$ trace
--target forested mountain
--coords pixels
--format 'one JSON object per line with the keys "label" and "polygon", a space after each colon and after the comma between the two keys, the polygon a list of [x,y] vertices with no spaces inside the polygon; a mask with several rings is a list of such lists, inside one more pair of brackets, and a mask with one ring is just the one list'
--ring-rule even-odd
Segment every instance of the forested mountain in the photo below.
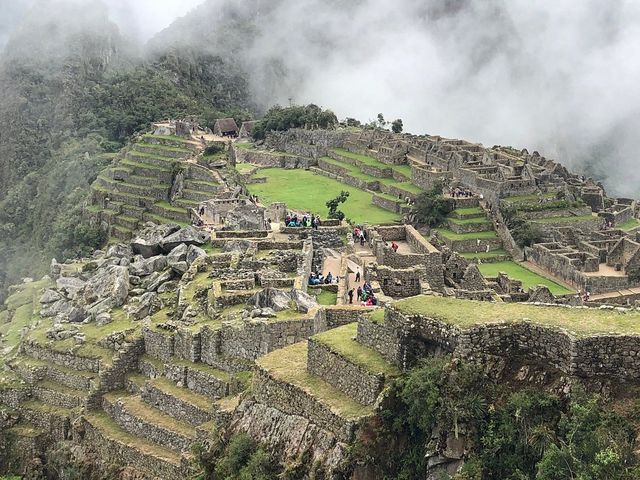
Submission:
{"label": "forested mountain", "polygon": [[206,50],[175,42],[159,41],[145,53],[129,41],[108,18],[106,8],[91,4],[45,0],[36,4],[10,39],[0,59],[0,293],[0,301],[4,297],[7,285],[18,282],[21,277],[43,275],[52,256],[60,259],[74,256],[83,249],[98,246],[100,234],[82,223],[80,212],[90,184],[132,133],[160,118],[199,115],[206,121],[216,118],[221,111],[247,118],[252,107],[245,77],[222,41],[219,46],[220,56],[213,47]]}

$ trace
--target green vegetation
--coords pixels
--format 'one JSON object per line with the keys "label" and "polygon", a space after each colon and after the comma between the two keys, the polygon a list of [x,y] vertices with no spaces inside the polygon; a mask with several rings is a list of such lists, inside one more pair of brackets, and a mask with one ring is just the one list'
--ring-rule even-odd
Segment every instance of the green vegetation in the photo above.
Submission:
{"label": "green vegetation", "polygon": [[[583,393],[579,387],[573,389],[570,398],[565,399],[538,389],[515,389],[488,376],[482,367],[443,357],[429,359],[395,381],[380,414],[380,422],[362,435],[352,452],[352,462],[366,461],[373,464],[388,478],[408,480],[426,477],[432,449],[459,438],[469,450],[463,468],[452,480],[508,479],[513,480],[635,480],[640,472],[634,452],[635,438],[634,425],[600,397]],[[441,443],[431,442],[434,430],[438,432]]]}
{"label": "green vegetation", "polygon": [[485,224],[491,227],[491,222],[484,217],[476,217],[460,219],[451,216],[448,220],[453,223],[461,225],[470,224]]}
{"label": "green vegetation", "polygon": [[324,129],[333,128],[338,124],[337,118],[333,112],[329,110],[324,110],[314,104],[310,104],[305,106],[293,106],[287,107],[275,106],[269,109],[261,120],[257,121],[254,127],[252,135],[254,139],[264,139],[266,134],[271,131],[285,131],[294,128],[307,128],[311,129],[320,128]]}
{"label": "green vegetation", "polygon": [[455,240],[493,239],[497,239],[498,237],[495,231],[486,231],[470,233],[459,234],[447,229],[439,228],[434,230],[440,235],[450,240],[457,241]]}
{"label": "green vegetation", "polygon": [[354,153],[342,148],[336,148],[331,150],[338,155],[356,160],[368,166],[376,168],[381,170],[390,169],[391,166],[383,163],[372,157],[356,153]]}
{"label": "green vegetation", "polygon": [[470,259],[484,259],[497,257],[502,256],[509,256],[508,252],[502,249],[495,249],[497,250],[492,250],[488,252],[473,252],[461,253],[460,255],[465,258]]}
{"label": "green vegetation", "polygon": [[618,225],[616,225],[616,228],[618,228],[624,231],[629,231],[636,228],[640,226],[640,221],[636,218],[631,218],[631,219]]}
{"label": "green vegetation", "polygon": [[348,191],[342,190],[339,195],[332,199],[326,202],[326,205],[329,210],[328,218],[337,220],[341,221],[345,218],[345,214],[340,210],[338,210],[338,206],[346,202],[350,194]]}
{"label": "green vegetation", "polygon": [[520,280],[525,290],[533,287],[537,285],[546,285],[554,295],[562,295],[575,293],[575,291],[567,288],[526,268],[516,262],[510,261],[490,263],[479,264],[479,271],[486,277],[496,277],[500,271],[508,274],[509,278],[516,280]]}
{"label": "green vegetation", "polygon": [[368,370],[372,373],[382,373],[388,376],[396,376],[400,374],[399,370],[385,359],[376,351],[362,345],[354,340],[357,333],[357,323],[351,323],[316,335],[312,338],[319,343],[323,344],[353,363],[362,367]]}
{"label": "green vegetation", "polygon": [[314,292],[316,291],[311,290],[309,294],[316,295],[316,301],[321,305],[336,305],[337,297],[337,293],[326,290],[319,290],[319,292]]}
{"label": "green vegetation", "polygon": [[314,213],[319,213],[326,201],[337,196],[344,190],[350,192],[349,201],[344,204],[344,212],[347,218],[358,223],[368,222],[374,224],[394,223],[400,220],[399,215],[371,204],[372,194],[347,186],[335,180],[300,169],[267,168],[259,171],[260,176],[267,179],[266,183],[248,185],[250,192],[258,196],[262,203],[285,202],[290,208],[308,211]]}
{"label": "green vegetation", "polygon": [[420,194],[416,200],[415,205],[412,211],[415,217],[417,223],[434,227],[442,224],[454,208],[454,200],[443,197],[442,192],[442,183],[436,183],[431,189]]}

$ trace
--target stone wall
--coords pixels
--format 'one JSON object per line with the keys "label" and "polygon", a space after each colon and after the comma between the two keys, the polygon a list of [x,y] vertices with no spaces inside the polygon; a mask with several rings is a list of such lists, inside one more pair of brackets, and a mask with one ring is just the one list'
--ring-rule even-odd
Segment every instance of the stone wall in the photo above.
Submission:
{"label": "stone wall", "polygon": [[396,365],[403,365],[403,360],[401,354],[400,346],[402,342],[397,330],[386,326],[384,323],[373,322],[368,318],[362,317],[358,319],[358,327],[356,339],[357,342],[378,352],[387,360]]}
{"label": "stone wall", "polygon": [[374,403],[378,397],[384,385],[384,375],[372,373],[366,369],[347,360],[328,346],[311,338],[308,343],[308,353],[307,368],[308,372],[321,378],[345,394],[350,398],[364,405],[369,405]]}
{"label": "stone wall", "polygon": [[363,315],[370,312],[370,308],[365,307],[340,305],[341,306],[325,306],[317,311],[314,318],[313,334],[319,333],[328,330],[344,325],[358,321]]}
{"label": "stone wall", "polygon": [[310,422],[332,433],[340,441],[347,443],[351,442],[354,437],[356,426],[354,422],[345,419],[336,414],[327,406],[317,400],[311,395],[295,385],[278,380],[271,376],[267,370],[257,367],[255,372],[252,391],[256,401],[271,406],[286,414],[299,416],[307,418]]}
{"label": "stone wall", "polygon": [[290,168],[288,169],[301,168],[306,169],[316,164],[315,159],[284,153],[264,151],[251,149],[234,148],[236,161],[242,163],[249,163],[263,167],[268,168],[276,167],[281,168]]}

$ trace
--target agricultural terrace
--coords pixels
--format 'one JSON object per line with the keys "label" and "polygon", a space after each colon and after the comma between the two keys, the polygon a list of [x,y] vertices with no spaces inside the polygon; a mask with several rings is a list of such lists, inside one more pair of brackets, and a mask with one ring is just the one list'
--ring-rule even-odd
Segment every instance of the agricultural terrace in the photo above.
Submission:
{"label": "agricultural terrace", "polygon": [[512,279],[520,280],[524,289],[527,290],[538,285],[543,285],[549,288],[552,294],[557,296],[575,293],[575,291],[565,287],[547,278],[536,273],[513,261],[504,261],[492,263],[482,263],[477,266],[484,277],[497,277],[500,272],[506,273]]}

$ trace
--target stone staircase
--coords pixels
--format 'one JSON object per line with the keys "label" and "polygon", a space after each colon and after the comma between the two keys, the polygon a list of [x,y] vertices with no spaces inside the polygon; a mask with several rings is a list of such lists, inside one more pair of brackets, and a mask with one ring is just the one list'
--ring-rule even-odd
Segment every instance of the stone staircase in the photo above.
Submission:
{"label": "stone staircase", "polygon": [[[191,220],[190,209],[195,209],[200,203],[209,199],[225,187],[219,174],[199,165],[193,160],[200,150],[199,143],[175,136],[144,135],[138,141],[127,148],[116,163],[101,173],[92,185],[92,202],[86,209],[87,214],[95,221],[109,226],[109,233],[112,238],[125,241],[131,238],[134,231],[146,222],[189,224]],[[178,191],[178,196],[171,198],[172,188]]]}

